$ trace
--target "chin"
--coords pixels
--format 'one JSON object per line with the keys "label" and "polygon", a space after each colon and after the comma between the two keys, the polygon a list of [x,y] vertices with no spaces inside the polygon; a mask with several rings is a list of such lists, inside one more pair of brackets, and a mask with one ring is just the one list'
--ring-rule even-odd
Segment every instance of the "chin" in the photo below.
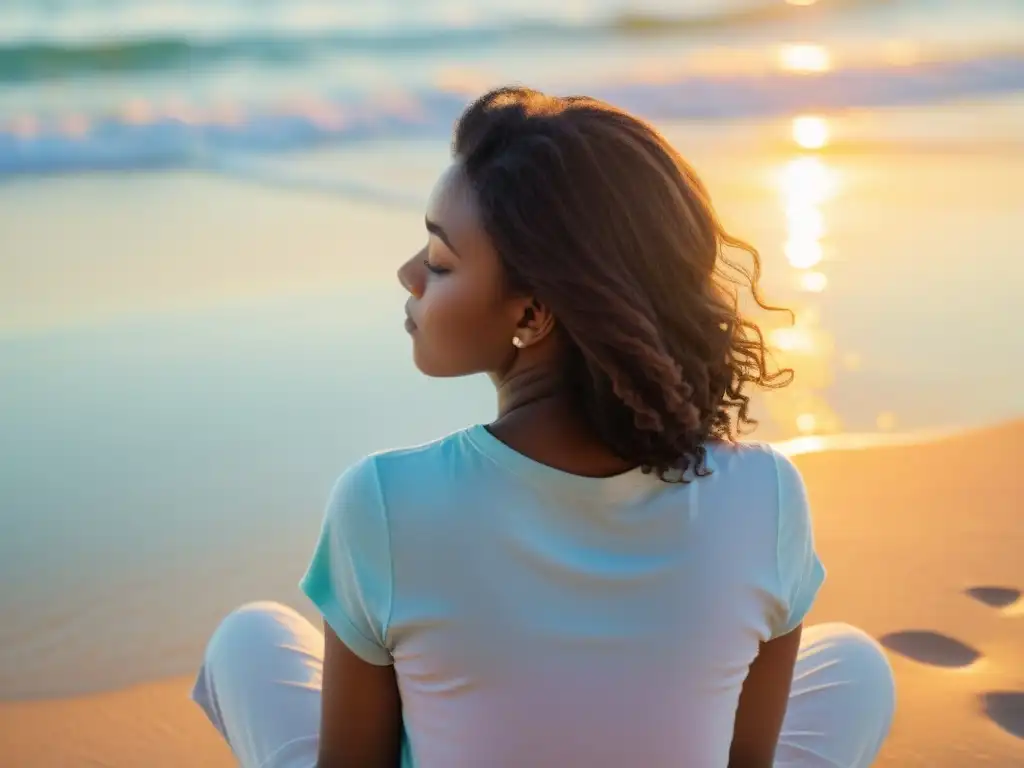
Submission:
{"label": "chin", "polygon": [[426,376],[434,378],[443,378],[447,375],[441,371],[433,360],[419,350],[418,346],[414,346],[413,359],[414,364],[418,371]]}
{"label": "chin", "polygon": [[453,372],[433,366],[422,363],[418,360],[414,359],[415,365],[419,372],[428,377],[433,378],[455,378],[467,375],[460,372]]}
{"label": "chin", "polygon": [[426,355],[420,349],[414,342],[413,360],[415,367],[424,375],[433,378],[453,378],[465,376],[471,373],[458,368],[454,368]]}

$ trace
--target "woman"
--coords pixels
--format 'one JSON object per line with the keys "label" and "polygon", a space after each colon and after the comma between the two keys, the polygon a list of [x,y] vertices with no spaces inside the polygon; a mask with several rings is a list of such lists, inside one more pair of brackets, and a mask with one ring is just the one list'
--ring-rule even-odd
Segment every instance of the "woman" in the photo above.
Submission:
{"label": "woman", "polygon": [[[194,695],[244,766],[482,768],[506,766],[851,767],[870,765],[888,731],[895,701],[891,671],[876,642],[849,626],[801,627],[825,574],[814,548],[803,483],[792,464],[766,445],[738,444],[733,436],[749,419],[747,385],[781,386],[790,372],[769,371],[760,330],[738,314],[736,288],[747,283],[759,305],[757,254],[723,231],[694,172],[650,126],[603,103],[512,88],[490,92],[470,106],[456,126],[452,164],[433,190],[426,214],[427,245],[399,269],[416,365],[430,377],[489,373],[498,393],[498,418],[419,447],[373,455],[346,470],[334,489],[303,589],[324,615],[324,636],[288,608],[270,604],[248,605],[226,618],[210,643]],[[750,250],[755,268],[747,272],[725,258],[724,247]]]}

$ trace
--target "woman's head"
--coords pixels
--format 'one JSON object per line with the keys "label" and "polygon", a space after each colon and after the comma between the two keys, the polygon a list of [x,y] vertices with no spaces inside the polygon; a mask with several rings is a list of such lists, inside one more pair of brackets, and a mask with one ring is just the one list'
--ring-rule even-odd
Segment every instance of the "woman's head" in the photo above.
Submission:
{"label": "woman's head", "polygon": [[[411,295],[407,305],[417,364],[427,375],[450,376],[487,372],[500,379],[528,366],[556,369],[589,424],[617,456],[663,474],[700,465],[706,439],[732,438],[749,419],[744,385],[781,386],[791,373],[768,370],[762,334],[737,311],[737,288],[746,285],[763,308],[757,289],[759,265],[755,251],[724,232],[695,173],[655,130],[632,116],[591,98],[554,98],[528,89],[506,88],[486,94],[468,107],[455,128],[452,164],[436,185],[427,209],[428,245],[401,268],[399,276]],[[726,258],[726,247],[748,251],[754,264],[747,270]]]}

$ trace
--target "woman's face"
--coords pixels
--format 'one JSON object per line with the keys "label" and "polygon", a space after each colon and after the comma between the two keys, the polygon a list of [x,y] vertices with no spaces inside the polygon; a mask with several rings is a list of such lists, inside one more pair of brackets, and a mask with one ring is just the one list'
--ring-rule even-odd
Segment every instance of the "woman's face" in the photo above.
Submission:
{"label": "woman's face", "polygon": [[457,161],[442,174],[429,197],[426,214],[427,245],[399,268],[398,278],[410,295],[406,303],[406,328],[413,340],[414,360],[420,371],[429,376],[447,377],[506,370],[515,358],[513,338],[530,299],[509,295],[498,255],[483,229],[475,200],[460,165]]}

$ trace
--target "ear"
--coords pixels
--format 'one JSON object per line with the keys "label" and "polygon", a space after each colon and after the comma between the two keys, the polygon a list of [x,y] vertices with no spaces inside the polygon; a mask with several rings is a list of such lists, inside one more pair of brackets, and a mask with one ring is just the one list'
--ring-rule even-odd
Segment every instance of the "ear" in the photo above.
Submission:
{"label": "ear", "polygon": [[516,338],[519,342],[514,342],[517,347],[524,348],[535,345],[550,335],[555,330],[556,322],[553,314],[546,306],[533,297],[528,297],[523,300],[520,317],[516,327]]}

